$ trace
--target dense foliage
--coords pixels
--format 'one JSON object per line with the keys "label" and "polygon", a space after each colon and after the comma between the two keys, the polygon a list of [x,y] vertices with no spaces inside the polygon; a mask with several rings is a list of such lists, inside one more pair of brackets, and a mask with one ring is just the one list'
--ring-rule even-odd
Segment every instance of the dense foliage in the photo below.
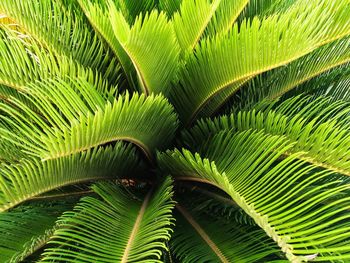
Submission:
{"label": "dense foliage", "polygon": [[350,262],[350,0],[15,0],[0,0],[0,262],[291,262],[321,261],[326,262]]}

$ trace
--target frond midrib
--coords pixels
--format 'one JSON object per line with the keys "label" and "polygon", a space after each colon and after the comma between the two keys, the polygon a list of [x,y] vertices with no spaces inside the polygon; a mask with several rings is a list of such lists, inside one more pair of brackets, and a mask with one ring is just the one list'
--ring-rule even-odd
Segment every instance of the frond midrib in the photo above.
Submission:
{"label": "frond midrib", "polygon": [[181,206],[177,204],[176,203],[176,208],[191,225],[205,242],[211,249],[221,261],[223,263],[230,263],[222,252],[204,230],[195,220],[186,209]]}
{"label": "frond midrib", "polygon": [[242,13],[244,9],[250,1],[251,0],[246,0],[242,5],[237,12],[237,14],[233,17],[232,18],[229,23],[228,22],[226,29],[225,27],[221,33],[224,34],[228,32],[229,32],[229,31],[232,27],[236,21],[239,17],[241,13]]}
{"label": "frond midrib", "polygon": [[140,227],[143,217],[145,213],[151,197],[151,195],[153,191],[151,189],[146,196],[141,206],[137,216],[131,232],[127,243],[121,260],[121,263],[127,263],[128,261],[130,251],[134,243],[135,239]]}
{"label": "frond midrib", "polygon": [[203,24],[196,37],[191,45],[190,50],[192,51],[196,46],[200,40],[205,30],[209,24],[216,11],[222,0],[214,0],[211,6],[211,10],[207,18]]}
{"label": "frond midrib", "polygon": [[255,71],[249,72],[243,75],[236,78],[230,80],[230,81],[223,83],[213,91],[207,95],[195,109],[188,119],[187,124],[187,126],[191,124],[195,119],[195,118],[198,113],[209,100],[223,90],[228,88],[234,83],[239,81],[243,81],[244,79],[251,78],[262,73],[273,69],[290,63],[291,62],[311,52],[308,51],[298,55],[285,61],[271,65],[265,68]]}
{"label": "frond midrib", "polygon": [[80,179],[70,180],[68,180],[63,183],[57,184],[55,185],[39,191],[33,192],[24,196],[21,198],[16,200],[16,201],[5,204],[0,206],[0,213],[8,210],[28,200],[30,200],[34,197],[46,192],[48,192],[55,189],[74,184],[93,181],[98,180],[106,180],[115,178],[112,176],[105,176],[103,177],[99,176],[96,176],[92,177],[88,177]]}
{"label": "frond midrib", "polygon": [[298,257],[298,256],[293,254],[293,247],[287,243],[290,239],[290,237],[285,235],[282,237],[278,235],[274,228],[269,223],[267,215],[262,215],[254,210],[254,205],[249,204],[245,201],[244,197],[237,192],[232,189],[225,189],[218,185],[206,179],[195,177],[187,177],[189,178],[181,177],[175,177],[176,180],[185,180],[204,183],[215,186],[229,194],[233,201],[255,221],[259,227],[263,229],[268,236],[272,238],[286,255],[288,259],[292,262],[302,262],[303,258]]}
{"label": "frond midrib", "polygon": [[348,58],[347,58],[331,65],[329,65],[310,75],[303,78],[297,80],[293,83],[289,84],[285,89],[269,97],[270,100],[274,100],[280,97],[289,91],[301,84],[323,73],[334,68],[350,62],[350,57]]}
{"label": "frond midrib", "polygon": [[[325,41],[318,43],[308,51],[303,52],[285,61],[271,65],[265,68],[260,69],[260,70],[249,72],[243,75],[231,80],[224,83],[223,83],[214,90],[208,94],[194,110],[189,117],[187,122],[187,126],[191,124],[194,120],[198,113],[203,107],[210,99],[221,91],[229,87],[236,82],[241,81],[246,78],[251,78],[255,76],[270,70],[283,66],[292,62],[306,55],[320,47],[334,41],[342,38],[350,34],[350,30],[346,32],[345,33],[334,36],[333,38],[327,39]],[[342,63],[343,64],[347,62]]]}
{"label": "frond midrib", "polygon": [[88,145],[84,147],[78,148],[73,151],[67,152],[62,152],[58,154],[50,155],[45,156],[47,157],[42,158],[42,161],[46,161],[50,160],[57,159],[68,156],[88,150],[105,144],[117,141],[125,141],[129,142],[138,146],[145,155],[147,159],[151,162],[153,162],[153,157],[151,152],[147,146],[140,141],[134,138],[125,136],[118,136],[111,138],[97,143],[92,145]]}

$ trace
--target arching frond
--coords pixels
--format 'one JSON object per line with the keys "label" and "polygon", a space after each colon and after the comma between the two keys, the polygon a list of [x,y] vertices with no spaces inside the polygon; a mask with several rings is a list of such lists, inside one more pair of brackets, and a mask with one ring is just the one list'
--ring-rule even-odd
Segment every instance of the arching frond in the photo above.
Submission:
{"label": "arching frond", "polygon": [[90,0],[77,0],[80,6],[89,20],[93,28],[97,31],[99,35],[109,46],[117,58],[119,62],[130,87],[137,89],[134,86],[133,80],[136,75],[135,69],[132,64],[132,62],[114,34],[112,24],[110,23],[109,14],[108,10],[107,5],[99,2],[94,2]]}
{"label": "arching frond", "polygon": [[[111,88],[106,80],[99,73],[95,72],[89,68],[84,68],[73,60],[63,56],[56,56],[52,53],[44,48],[28,35],[19,35],[7,27],[0,27],[0,84],[2,84],[22,92],[32,83],[41,80],[58,77],[65,79],[77,77],[83,78],[92,84],[94,84],[96,89],[107,96],[115,93],[114,88]],[[8,98],[8,93],[3,88],[0,92],[0,96],[4,96]],[[118,67],[114,69],[119,70]]]}
{"label": "arching frond", "polygon": [[115,61],[111,58],[109,50],[106,50],[103,45],[93,33],[81,17],[73,9],[63,10],[59,1],[44,0],[26,1],[19,1],[5,0],[0,2],[0,8],[18,22],[28,33],[39,41],[54,54],[69,57],[71,57],[85,67],[89,67],[96,71],[103,73],[106,78],[113,82],[115,77],[118,76],[115,71],[116,65]]}
{"label": "arching frond", "polygon": [[161,249],[165,249],[165,241],[169,240],[171,230],[170,228],[173,223],[171,212],[173,208],[171,180],[167,178],[158,189],[149,191],[141,201],[133,198],[119,187],[111,184],[101,183],[93,186],[93,190],[100,196],[100,199],[89,197],[83,198],[79,204],[75,207],[74,211],[65,213],[60,222],[60,228],[55,232],[54,237],[49,243],[54,246],[45,250],[44,257],[40,262],[97,262],[110,262],[111,260],[124,263],[129,262],[160,262]]}
{"label": "arching frond", "polygon": [[266,256],[270,255],[278,251],[278,249],[270,238],[266,236],[264,232],[254,227],[236,226],[223,220],[216,220],[204,215],[192,215],[186,208],[177,205],[178,215],[176,218],[176,226],[174,230],[174,234],[171,241],[173,250],[175,254],[183,263],[196,262],[223,262],[227,263],[232,262],[262,262]]}
{"label": "arching frond", "polygon": [[168,17],[171,18],[175,12],[177,12],[180,8],[182,1],[183,0],[158,0],[159,4],[158,5],[160,9],[161,10],[167,13]]}
{"label": "arching frond", "polygon": [[344,78],[346,79],[341,79],[332,84],[334,85],[332,86],[327,87],[329,88],[324,87],[320,90],[316,92],[316,95],[320,96],[325,95],[329,96],[335,99],[335,100],[339,100],[350,101],[350,78]]}
{"label": "arching frond", "polygon": [[297,159],[300,153],[294,154],[281,161],[277,161],[281,154],[294,147],[284,137],[267,135],[262,132],[246,131],[235,135],[229,132],[224,132],[217,135],[201,149],[200,153],[193,154],[187,150],[179,151],[169,151],[158,156],[159,162],[164,172],[173,174],[176,180],[196,181],[211,184],[225,191],[278,245],[291,262],[302,262],[314,259],[321,261],[342,260],[350,258],[349,249],[350,234],[348,230],[350,226],[348,209],[350,204],[349,192],[350,186],[327,172],[317,172],[316,168]]}
{"label": "arching frond", "polygon": [[134,149],[121,143],[117,143],[114,147],[96,148],[83,153],[44,162],[36,159],[28,160],[23,160],[19,163],[15,164],[2,164],[0,172],[0,213],[38,195],[67,185],[97,180],[112,179],[125,176],[126,177],[135,170],[139,161]]}
{"label": "arching frond", "polygon": [[28,158],[27,154],[23,153],[21,150],[21,148],[15,146],[11,143],[1,138],[0,141],[0,163],[15,163],[24,158]]}
{"label": "arching frond", "polygon": [[126,20],[112,3],[109,8],[110,21],[116,38],[131,60],[137,73],[139,83],[146,94],[153,92],[157,93],[161,92],[167,95],[171,81],[174,79],[178,69],[178,61],[180,50],[176,38],[172,24],[168,22],[165,14],[154,11],[143,16],[141,15],[136,19],[134,24],[131,28]]}
{"label": "arching frond", "polygon": [[[230,99],[235,92],[241,88],[244,90],[244,85],[252,79],[252,77],[248,77],[250,78],[243,79],[242,81],[238,81],[234,83],[228,87],[214,95],[208,100],[206,104],[203,104],[203,105],[200,111],[196,114],[197,119],[204,117],[212,116],[216,113],[221,112],[221,107],[226,106],[229,110],[230,113],[231,111],[232,106],[233,107]],[[244,102],[246,101],[242,100],[242,104],[246,103]],[[237,107],[236,103],[233,105]]]}
{"label": "arching frond", "polygon": [[215,218],[229,221],[232,223],[241,225],[254,226],[256,225],[253,219],[248,216],[231,198],[221,191],[217,191],[211,187],[203,187],[206,185],[195,185],[195,186],[187,184],[185,182],[177,182],[178,186],[181,183],[181,190],[178,191],[181,192],[181,198],[179,195],[177,198],[178,203],[189,208],[193,213],[200,213],[202,217],[207,217],[209,216]]}
{"label": "arching frond", "polygon": [[145,13],[150,12],[156,7],[156,2],[157,4],[158,0],[141,0],[137,1],[121,0],[116,0],[118,1],[114,1],[119,9],[123,12],[123,14],[127,19],[130,25],[134,23],[136,18],[141,14],[147,14]]}
{"label": "arching frond", "polygon": [[18,99],[19,100],[24,100],[29,106],[31,103],[31,102],[27,100],[25,96],[19,91],[8,86],[2,85],[0,83],[0,99],[1,101],[10,103],[10,101],[9,100],[14,97]]}
{"label": "arching frond", "polygon": [[291,7],[298,0],[249,0],[249,2],[241,13],[239,19],[239,21],[243,21],[245,19],[249,18],[251,19],[257,16],[261,18],[265,16],[271,15],[275,13],[281,13],[287,11],[289,7]]}
{"label": "arching frond", "polygon": [[241,13],[243,11],[250,1],[248,0],[242,0],[234,1],[226,0],[222,0],[213,18],[208,25],[206,35],[209,36],[214,36],[218,34],[226,34],[233,26],[237,19]]}
{"label": "arching frond", "polygon": [[[9,129],[0,129],[0,133],[3,138],[23,148],[23,150],[32,155],[38,156],[42,159],[53,159],[81,152],[100,145],[120,140],[128,141],[136,144],[144,151],[148,158],[152,160],[152,155],[156,149],[164,149],[174,136],[177,126],[177,118],[171,105],[161,95],[149,96],[135,94],[130,98],[130,94],[122,95],[110,102],[103,99],[90,84],[83,81],[77,82],[67,82],[60,80],[53,80],[32,85],[30,89],[31,93],[27,95],[40,110],[40,114],[36,113],[20,101],[12,100],[17,108],[9,107],[5,104],[0,104],[0,109],[8,114],[0,117],[9,125]],[[43,114],[46,119],[41,119]]]}
{"label": "arching frond", "polygon": [[[350,139],[348,131],[349,109],[349,104],[345,102],[336,102],[330,103],[328,98],[319,98],[313,101],[308,100],[311,97],[296,97],[280,104],[276,109],[271,109],[270,103],[266,109],[263,107],[256,110],[239,112],[213,119],[202,120],[192,129],[188,133],[184,132],[184,140],[189,147],[193,146],[200,145],[219,132],[223,130],[243,131],[252,129],[265,132],[274,135],[286,136],[290,140],[296,143],[290,150],[283,154],[287,155],[300,151],[305,153],[298,157],[315,165],[346,175],[350,175],[350,161],[349,157],[350,149]],[[198,151],[198,147],[193,149]]]}
{"label": "arching frond", "polygon": [[302,93],[306,93],[317,96],[328,96],[333,98],[337,100],[349,101],[347,93],[348,89],[348,84],[350,77],[350,62],[325,72],[309,80],[292,90],[286,93],[281,99],[283,100],[290,97],[298,95]]}
{"label": "arching frond", "polygon": [[[285,65],[311,52],[320,46],[350,33],[349,26],[349,21],[346,17],[350,7],[343,1],[335,1],[323,0],[319,2],[302,1],[281,15],[275,15],[262,19],[255,18],[251,21],[245,21],[239,27],[237,23],[230,33],[224,36],[202,41],[190,58],[180,78],[181,85],[175,89],[172,88],[171,99],[185,124],[192,122],[203,107],[213,96],[230,87],[235,83],[280,66]],[[329,23],[329,17],[335,18]]]}
{"label": "arching frond", "polygon": [[190,53],[196,46],[204,34],[205,30],[213,17],[219,5],[222,0],[215,0],[211,2],[206,0],[183,0],[179,11],[173,15],[173,21],[174,29],[176,33],[177,39],[183,52]]}
{"label": "arching frond", "polygon": [[31,255],[44,246],[51,237],[56,227],[55,223],[58,218],[64,212],[73,208],[73,204],[77,201],[73,200],[66,200],[64,201],[33,202],[17,207],[10,211],[0,213],[0,233],[1,237],[0,242],[0,258],[1,262],[22,262],[27,257]]}
{"label": "arching frond", "polygon": [[[347,65],[350,61],[350,37],[336,41],[318,49],[308,55],[301,58],[281,68],[278,68],[260,76],[249,82],[248,86],[243,88],[239,94],[237,94],[237,99],[243,103],[242,107],[248,108],[254,106],[254,103],[257,103],[262,100],[273,100],[281,96],[291,90],[313,78],[318,76],[325,72],[342,65]],[[317,83],[313,83],[315,89],[317,89]],[[299,92],[303,89],[300,87]]]}

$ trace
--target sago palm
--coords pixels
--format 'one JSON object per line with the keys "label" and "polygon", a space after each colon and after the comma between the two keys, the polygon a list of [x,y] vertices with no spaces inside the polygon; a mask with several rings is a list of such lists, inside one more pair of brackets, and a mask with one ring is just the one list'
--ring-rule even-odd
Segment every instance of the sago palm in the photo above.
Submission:
{"label": "sago palm", "polygon": [[350,262],[350,66],[350,0],[51,0],[0,0],[0,262],[264,262]]}

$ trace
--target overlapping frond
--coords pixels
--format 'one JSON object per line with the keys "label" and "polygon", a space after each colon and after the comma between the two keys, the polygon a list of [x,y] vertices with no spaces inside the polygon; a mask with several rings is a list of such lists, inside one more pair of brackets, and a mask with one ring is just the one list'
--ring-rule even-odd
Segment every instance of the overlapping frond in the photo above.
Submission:
{"label": "overlapping frond", "polygon": [[293,5],[297,0],[249,0],[249,2],[241,13],[239,19],[239,21],[243,21],[245,19],[249,18],[251,19],[257,16],[261,18],[265,16],[271,15],[275,13],[281,13],[287,11],[289,7]]}
{"label": "overlapping frond", "polygon": [[[94,87],[107,97],[111,94],[115,94],[115,88],[110,87],[107,81],[98,73],[89,68],[83,67],[75,61],[64,56],[57,56],[48,50],[45,50],[42,46],[29,36],[24,34],[19,34],[6,27],[0,27],[0,83],[23,93],[30,84],[42,80],[58,77],[65,79],[79,77],[85,79],[96,86]],[[4,97],[8,100],[10,91],[8,89],[2,88],[0,91],[0,96]],[[22,96],[17,92],[13,91],[13,96],[17,98]],[[118,71],[118,67],[114,70]]]}
{"label": "overlapping frond", "polygon": [[202,144],[219,132],[223,130],[243,131],[248,130],[259,130],[274,135],[285,136],[295,143],[289,151],[284,153],[286,155],[300,151],[305,153],[298,157],[315,165],[346,175],[350,175],[350,161],[349,157],[350,145],[350,139],[348,131],[349,109],[349,103],[340,101],[334,102],[328,102],[333,98],[318,98],[312,101],[310,96],[300,96],[286,101],[282,103],[274,109],[271,109],[271,103],[251,111],[244,111],[216,118],[212,120],[208,119],[199,121],[197,125],[188,132],[185,132],[183,137],[185,144],[189,147],[194,147]]}
{"label": "overlapping frond", "polygon": [[53,54],[62,56],[71,57],[85,67],[89,67],[96,71],[103,73],[103,76],[108,79],[113,83],[118,75],[116,71],[116,62],[110,55],[110,51],[104,47],[97,37],[86,24],[84,19],[72,7],[63,11],[60,1],[43,0],[29,1],[19,1],[5,0],[0,2],[0,9],[8,14],[28,32],[31,36],[36,38],[44,46],[50,50]]}
{"label": "overlapping frond", "polygon": [[165,13],[160,13],[156,10],[145,14],[144,16],[140,15],[131,28],[122,14],[111,4],[109,8],[110,21],[116,38],[131,60],[137,73],[139,83],[145,93],[149,93],[153,92],[157,93],[161,92],[167,94],[171,82],[175,77],[178,70],[178,60],[180,51],[172,24],[167,19]]}
{"label": "overlapping frond", "polygon": [[33,202],[17,207],[10,211],[0,213],[0,233],[1,237],[0,242],[0,258],[1,262],[9,262],[13,263],[18,262],[22,262],[27,257],[31,255],[44,246],[52,235],[56,227],[55,222],[62,213],[73,208],[73,204],[77,201],[73,200],[38,202]]}
{"label": "overlapping frond", "polygon": [[283,100],[303,93],[308,93],[317,96],[329,96],[337,100],[342,100],[349,101],[347,93],[348,89],[348,82],[350,78],[350,62],[345,64],[344,64],[323,73],[303,83],[299,86],[286,93],[281,99]]}
{"label": "overlapping frond", "polygon": [[133,24],[135,20],[141,13],[145,14],[148,12],[150,12],[155,8],[158,1],[156,0],[141,0],[137,1],[121,0],[116,0],[118,1],[114,1],[119,9],[123,12],[123,14],[127,19],[130,24]]}
{"label": "overlapping frond", "polygon": [[136,83],[133,83],[136,73],[131,60],[123,48],[114,34],[112,25],[110,22],[108,7],[106,3],[102,2],[94,2],[90,0],[78,0],[80,7],[81,7],[93,28],[96,30],[99,35],[108,45],[116,56],[123,71],[124,75],[128,82],[129,86],[137,90],[135,86]]}
{"label": "overlapping frond", "polygon": [[[348,37],[322,47],[307,55],[283,67],[267,72],[249,82],[247,86],[243,88],[239,94],[237,94],[237,100],[244,104],[239,107],[248,108],[254,106],[254,103],[257,103],[262,100],[272,100],[278,98],[289,91],[313,78],[342,65],[347,65],[350,61],[350,38]],[[312,83],[316,89],[318,83]],[[300,87],[299,92],[304,88]]]}
{"label": "overlapping frond", "polygon": [[209,24],[222,0],[215,0],[211,2],[206,0],[183,0],[181,4],[180,10],[174,14],[173,19],[173,23],[177,38],[181,48],[184,52],[189,54],[196,46],[200,40]]}
{"label": "overlapping frond", "polygon": [[10,107],[0,102],[0,109],[7,114],[0,116],[9,128],[0,128],[0,133],[3,138],[22,148],[28,153],[46,160],[53,159],[77,153],[108,143],[120,140],[129,141],[139,146],[151,160],[156,149],[164,149],[174,136],[177,126],[177,118],[172,107],[162,95],[152,95],[148,96],[135,94],[131,96],[127,93],[112,100],[106,100],[96,91],[92,85],[84,81],[74,81],[66,82],[58,79],[32,85],[28,97],[39,109],[39,113],[35,112],[22,102],[14,99],[11,102],[18,107]]}
{"label": "overlapping frond", "polygon": [[[203,217],[209,217],[207,216],[218,218],[229,221],[235,224],[252,226],[256,225],[253,219],[248,216],[231,198],[224,193],[219,190],[212,187],[203,187],[207,185],[190,185],[183,182],[181,185],[181,190],[178,192],[181,192],[183,198],[178,197],[178,201],[182,206],[186,206],[194,213],[201,213]],[[181,182],[176,182],[179,184]]]}
{"label": "overlapping frond", "polygon": [[225,0],[221,0],[220,4],[215,13],[215,14],[209,24],[206,31],[206,35],[210,37],[214,36],[218,34],[226,34],[233,26],[239,16],[246,7],[250,1],[248,0],[241,0],[235,1]]}
{"label": "overlapping frond", "polygon": [[159,162],[165,173],[171,173],[178,180],[197,181],[214,185],[226,192],[278,245],[291,262],[302,262],[310,260],[325,261],[350,259],[350,234],[348,230],[350,226],[348,209],[350,204],[349,192],[350,186],[328,172],[320,171],[298,159],[299,153],[294,154],[281,161],[277,161],[282,154],[294,146],[282,136],[273,136],[249,130],[241,133],[221,132],[201,148],[200,153],[193,154],[186,149],[181,152],[176,150],[158,155]]}
{"label": "overlapping frond", "polygon": [[1,164],[0,177],[0,213],[38,195],[67,185],[98,180],[111,179],[122,177],[127,177],[137,169],[139,163],[139,159],[135,152],[135,149],[122,143],[117,143],[116,145],[103,148],[96,148],[82,153],[44,162],[36,159],[28,160],[22,160],[16,164]]}
{"label": "overlapping frond", "polygon": [[21,150],[21,148],[15,146],[10,142],[1,138],[0,139],[0,162],[3,163],[15,163],[24,158],[28,158],[27,154],[23,153]]}
{"label": "overlapping frond", "polygon": [[194,120],[203,107],[213,96],[239,82],[269,70],[289,63],[311,52],[320,46],[350,33],[347,15],[350,9],[347,3],[339,0],[335,1],[323,0],[319,2],[300,1],[286,12],[279,15],[275,15],[261,19],[255,18],[251,21],[244,21],[241,25],[235,24],[231,31],[228,35],[203,40],[190,57],[180,78],[180,86],[172,90],[171,99],[184,122],[189,123]]}
{"label": "overlapping frond", "polygon": [[100,183],[93,186],[93,190],[99,195],[100,199],[89,197],[83,198],[73,211],[65,213],[59,222],[60,228],[55,232],[54,237],[49,243],[54,246],[45,250],[44,257],[41,262],[116,262],[160,262],[161,250],[166,248],[165,243],[170,237],[171,227],[173,220],[171,213],[175,203],[171,202],[172,192],[171,181],[168,177],[156,190],[150,190],[141,201],[132,197],[118,186],[112,184]]}
{"label": "overlapping frond", "polygon": [[167,13],[168,17],[171,18],[175,12],[177,12],[180,8],[182,1],[183,0],[158,0],[158,5],[160,9],[161,10]]}
{"label": "overlapping frond", "polygon": [[278,247],[275,246],[273,242],[263,231],[253,227],[242,226],[231,224],[224,220],[215,219],[203,214],[193,214],[185,208],[177,205],[178,215],[176,218],[176,225],[171,242],[174,253],[183,263],[194,262],[223,262],[227,263],[232,262],[263,262],[265,257],[278,251]]}

